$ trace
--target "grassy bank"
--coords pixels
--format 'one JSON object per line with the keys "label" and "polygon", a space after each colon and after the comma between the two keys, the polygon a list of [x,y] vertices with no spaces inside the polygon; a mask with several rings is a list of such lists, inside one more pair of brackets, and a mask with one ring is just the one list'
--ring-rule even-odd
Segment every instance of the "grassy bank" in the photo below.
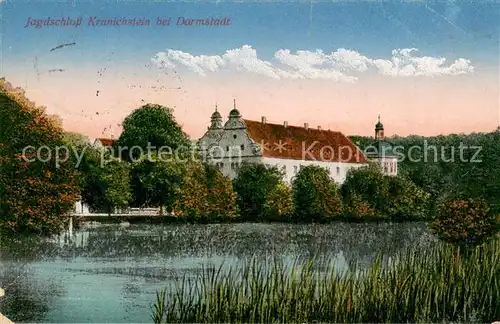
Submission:
{"label": "grassy bank", "polygon": [[153,318],[156,323],[167,322],[351,322],[489,322],[500,319],[500,241],[498,239],[465,254],[460,254],[454,247],[441,245],[425,253],[412,252],[402,253],[392,260],[376,259],[369,269],[360,269],[353,266],[350,271],[340,273],[318,260],[311,260],[305,265],[284,266],[276,261],[265,264],[247,263],[237,268],[205,270],[198,278],[179,282],[176,289],[168,289],[169,293],[159,292],[153,310]]}

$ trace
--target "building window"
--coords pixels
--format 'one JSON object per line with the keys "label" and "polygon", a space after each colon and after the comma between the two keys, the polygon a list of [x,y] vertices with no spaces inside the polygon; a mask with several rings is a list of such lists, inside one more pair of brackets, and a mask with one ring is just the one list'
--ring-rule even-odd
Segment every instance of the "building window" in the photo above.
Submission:
{"label": "building window", "polygon": [[229,153],[229,146],[227,146],[227,150]]}
{"label": "building window", "polygon": [[242,144],[240,147],[242,151],[244,150],[245,146]]}
{"label": "building window", "polygon": [[237,137],[237,135],[235,134],[233,134],[233,139],[236,139]]}
{"label": "building window", "polygon": [[239,166],[239,163],[235,162],[232,162],[231,164],[231,168],[232,170],[236,170]]}
{"label": "building window", "polygon": [[384,162],[384,172],[387,173],[388,173],[388,163],[386,162]]}
{"label": "building window", "polygon": [[336,173],[338,177],[340,174],[340,167],[336,167]]}
{"label": "building window", "polygon": [[298,166],[296,164],[294,167],[294,174],[297,174],[298,170]]}

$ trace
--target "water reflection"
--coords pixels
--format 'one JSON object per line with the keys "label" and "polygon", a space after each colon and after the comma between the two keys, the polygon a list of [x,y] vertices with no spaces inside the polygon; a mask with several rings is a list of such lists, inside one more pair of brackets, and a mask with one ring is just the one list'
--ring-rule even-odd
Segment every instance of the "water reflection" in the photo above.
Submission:
{"label": "water reflection", "polygon": [[351,261],[366,267],[380,250],[388,258],[401,250],[409,248],[426,248],[433,241],[427,233],[424,223],[398,224],[354,224],[338,223],[330,225],[243,224],[223,225],[131,225],[126,227],[117,225],[87,226],[76,232],[69,244],[61,237],[42,241],[35,238],[20,238],[2,243],[0,249],[2,254],[0,280],[4,287],[18,275],[17,282],[7,289],[0,305],[0,311],[15,321],[71,322],[148,322],[150,306],[154,299],[156,290],[185,275],[195,277],[206,266],[235,265],[254,257],[258,263],[275,257],[287,263],[295,261],[301,262],[316,255],[335,262],[340,267],[346,268]]}

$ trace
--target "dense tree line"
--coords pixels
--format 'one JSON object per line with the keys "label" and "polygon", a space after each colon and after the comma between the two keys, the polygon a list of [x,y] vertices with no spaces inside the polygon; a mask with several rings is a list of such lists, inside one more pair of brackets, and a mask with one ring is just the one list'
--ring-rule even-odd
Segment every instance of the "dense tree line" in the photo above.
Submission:
{"label": "dense tree line", "polygon": [[[0,120],[0,229],[16,232],[29,232],[45,234],[59,231],[67,219],[63,216],[72,209],[78,195],[95,211],[110,213],[122,207],[159,207],[162,213],[174,215],[179,220],[197,222],[252,221],[325,222],[336,220],[367,221],[386,221],[434,220],[432,228],[451,231],[447,216],[454,215],[468,221],[472,218],[489,219],[478,226],[475,236],[465,231],[454,238],[476,241],[473,237],[482,237],[492,232],[500,207],[500,133],[440,136],[427,138],[412,136],[406,138],[396,137],[390,139],[395,147],[403,148],[399,167],[400,175],[396,177],[384,175],[374,166],[349,171],[345,181],[340,187],[329,175],[328,171],[316,166],[306,166],[300,169],[290,186],[283,181],[283,174],[275,167],[258,164],[242,164],[233,182],[223,175],[218,168],[200,162],[190,140],[176,121],[171,109],[158,105],[147,104],[135,110],[125,119],[123,131],[115,146],[108,150],[95,147],[83,136],[73,133],[64,133],[58,121],[27,100],[21,90],[12,88],[2,80]],[[44,145],[54,150],[60,145],[70,149],[57,155],[63,163],[55,161],[44,162],[38,159],[28,162],[22,158],[22,149],[29,145],[36,147]],[[371,142],[372,138],[352,137],[363,150]],[[419,147],[411,157],[408,153],[411,147]],[[455,210],[449,206],[461,206],[466,209]],[[120,152],[117,146],[129,148]]]}
{"label": "dense tree line", "polygon": [[[404,137],[395,136],[387,139],[401,153],[398,166],[401,175],[407,178],[433,197],[433,201],[450,197],[466,196],[471,198],[484,199],[490,206],[493,211],[500,213],[500,131],[488,133],[456,134],[430,137],[416,136],[415,135]],[[352,140],[363,150],[367,148],[374,139],[369,137],[351,136]]]}

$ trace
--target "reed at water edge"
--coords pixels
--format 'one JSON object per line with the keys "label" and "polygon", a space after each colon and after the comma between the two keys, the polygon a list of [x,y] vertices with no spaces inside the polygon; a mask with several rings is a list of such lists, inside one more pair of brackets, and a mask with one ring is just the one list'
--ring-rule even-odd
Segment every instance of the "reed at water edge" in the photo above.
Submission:
{"label": "reed at water edge", "polygon": [[490,323],[500,318],[500,240],[496,239],[467,253],[459,253],[456,247],[440,244],[427,251],[406,251],[387,261],[378,256],[369,268],[350,267],[349,271],[340,272],[334,269],[335,265],[324,266],[321,261],[312,259],[304,264],[295,263],[288,267],[277,261],[271,261],[265,264],[258,263],[254,260],[236,267],[206,269],[195,279],[184,278],[167,294],[165,290],[159,290],[152,316],[155,323],[172,322],[197,323],[232,322],[348,322],[353,323],[398,322],[426,323],[433,322],[475,322]]}

